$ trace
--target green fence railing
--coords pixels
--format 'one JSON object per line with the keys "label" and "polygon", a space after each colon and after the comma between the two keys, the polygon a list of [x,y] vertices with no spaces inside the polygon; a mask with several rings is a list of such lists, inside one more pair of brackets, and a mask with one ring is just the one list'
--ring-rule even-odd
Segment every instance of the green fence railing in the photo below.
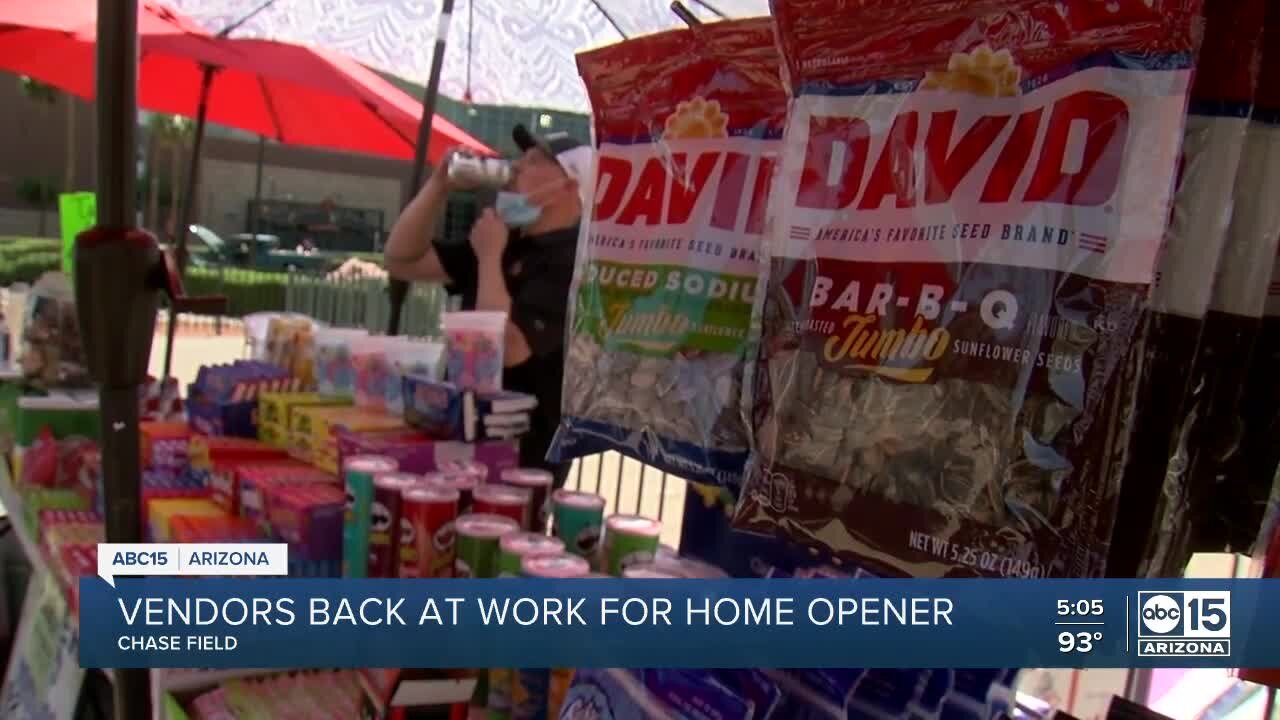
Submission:
{"label": "green fence railing", "polygon": [[[318,276],[296,272],[289,273],[285,291],[284,311],[304,314],[330,326],[360,328],[379,333],[385,332],[389,322],[390,306],[387,280],[382,278],[336,277]],[[440,315],[449,308],[449,299],[442,286],[437,284],[419,283],[412,286],[403,308],[401,322],[401,333],[408,336],[431,337],[440,335]]]}

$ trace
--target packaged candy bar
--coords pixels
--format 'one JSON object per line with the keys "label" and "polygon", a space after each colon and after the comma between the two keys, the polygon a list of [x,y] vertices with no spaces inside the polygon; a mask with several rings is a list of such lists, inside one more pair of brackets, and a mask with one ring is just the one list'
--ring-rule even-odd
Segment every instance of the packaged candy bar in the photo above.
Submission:
{"label": "packaged candy bar", "polygon": [[916,576],[1097,576],[1103,574],[1118,490],[1117,472],[1134,393],[1135,344],[1169,208],[1183,130],[1198,0],[1007,0],[932,0],[884,5],[825,0],[781,0],[772,6],[793,95],[771,209],[766,288],[756,298],[763,339],[749,385],[756,446],[734,522],[741,529],[784,536],[863,566],[874,573]]}
{"label": "packaged candy bar", "polygon": [[1116,515],[1120,517],[1107,564],[1109,577],[1131,577],[1161,570],[1146,561],[1156,554],[1166,558],[1171,537],[1185,519],[1183,479],[1179,472],[1163,473],[1172,449],[1185,437],[1187,395],[1198,385],[1193,370],[1216,268],[1231,216],[1234,183],[1243,147],[1257,74],[1257,56],[1265,0],[1205,3],[1205,40],[1198,58],[1172,211],[1151,289],[1138,384],[1129,434],[1129,448],[1120,483],[1121,492]]}
{"label": "packaged candy bar", "polygon": [[[1206,320],[1198,367],[1203,370],[1203,384],[1193,411],[1199,419],[1193,430],[1189,457],[1175,457],[1171,465],[1187,464],[1188,504],[1192,517],[1188,552],[1240,550],[1250,546],[1262,519],[1274,466],[1254,465],[1242,454],[1247,436],[1253,441],[1275,424],[1276,407],[1266,401],[1277,396],[1274,364],[1264,364],[1271,358],[1257,353],[1264,325],[1272,272],[1280,238],[1280,203],[1273,201],[1280,191],[1280,3],[1269,0],[1262,44],[1262,59],[1256,99],[1235,184],[1236,201]],[[1264,442],[1277,442],[1273,435],[1263,437]],[[1250,380],[1261,376],[1261,387]],[[1275,353],[1273,345],[1262,352]]]}
{"label": "packaged candy bar", "polygon": [[737,487],[748,450],[748,431],[740,403],[745,359],[750,355],[748,336],[767,197],[786,108],[771,24],[765,19],[726,22],[652,35],[581,54],[577,61],[592,100],[598,149],[596,206],[579,246],[564,379],[563,418],[550,454],[563,460],[612,449],[691,480]]}

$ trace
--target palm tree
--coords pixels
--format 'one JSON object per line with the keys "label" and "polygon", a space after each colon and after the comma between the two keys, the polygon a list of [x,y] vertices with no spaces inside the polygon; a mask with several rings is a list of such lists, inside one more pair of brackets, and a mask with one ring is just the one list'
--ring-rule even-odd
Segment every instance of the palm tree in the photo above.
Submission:
{"label": "palm tree", "polygon": [[[54,182],[51,177],[25,180],[21,192],[28,202],[39,209],[39,235],[44,236],[46,232],[46,221],[47,211],[54,198],[49,196],[53,191]],[[21,93],[31,102],[38,106],[41,117],[41,124],[47,124],[49,109],[56,103],[59,92],[53,87],[26,76],[19,76],[19,85]]]}
{"label": "palm tree", "polygon": [[[169,216],[166,225],[167,232],[172,238],[176,234],[180,208],[183,182],[182,175],[184,157],[188,146],[194,135],[194,125],[191,120],[181,116],[156,114],[152,116],[149,122],[151,136],[155,144],[155,148],[164,147],[170,151],[169,206]],[[156,213],[155,207],[158,202],[158,184],[154,157],[158,154],[153,152],[147,161],[151,164],[150,203],[152,208],[153,218]]]}
{"label": "palm tree", "polygon": [[71,95],[64,93],[49,85],[26,76],[20,76],[19,80],[21,92],[27,99],[41,107],[42,121],[48,122],[49,108],[57,104],[60,99],[64,102],[66,110],[66,134],[64,148],[64,173],[62,187],[63,192],[71,192],[75,186],[75,170],[77,157],[75,100]]}

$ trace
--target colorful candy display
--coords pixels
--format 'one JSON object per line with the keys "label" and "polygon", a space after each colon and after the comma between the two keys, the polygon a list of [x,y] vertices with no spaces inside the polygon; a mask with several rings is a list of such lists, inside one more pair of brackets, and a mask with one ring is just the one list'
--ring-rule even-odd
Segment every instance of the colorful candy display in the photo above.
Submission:
{"label": "colorful candy display", "polygon": [[483,312],[444,313],[441,321],[447,344],[446,374],[450,381],[462,388],[483,392],[495,392],[502,389],[502,380],[505,328],[507,320],[506,313]]}

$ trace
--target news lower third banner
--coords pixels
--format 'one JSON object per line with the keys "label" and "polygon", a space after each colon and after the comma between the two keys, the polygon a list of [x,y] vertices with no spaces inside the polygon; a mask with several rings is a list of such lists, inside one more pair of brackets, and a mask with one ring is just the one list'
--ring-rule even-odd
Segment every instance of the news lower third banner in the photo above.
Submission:
{"label": "news lower third banner", "polygon": [[114,588],[99,577],[80,579],[80,662],[85,667],[423,667],[802,667],[806,668],[1173,667],[1280,667],[1280,581],[944,580],[411,580],[116,578]]}

